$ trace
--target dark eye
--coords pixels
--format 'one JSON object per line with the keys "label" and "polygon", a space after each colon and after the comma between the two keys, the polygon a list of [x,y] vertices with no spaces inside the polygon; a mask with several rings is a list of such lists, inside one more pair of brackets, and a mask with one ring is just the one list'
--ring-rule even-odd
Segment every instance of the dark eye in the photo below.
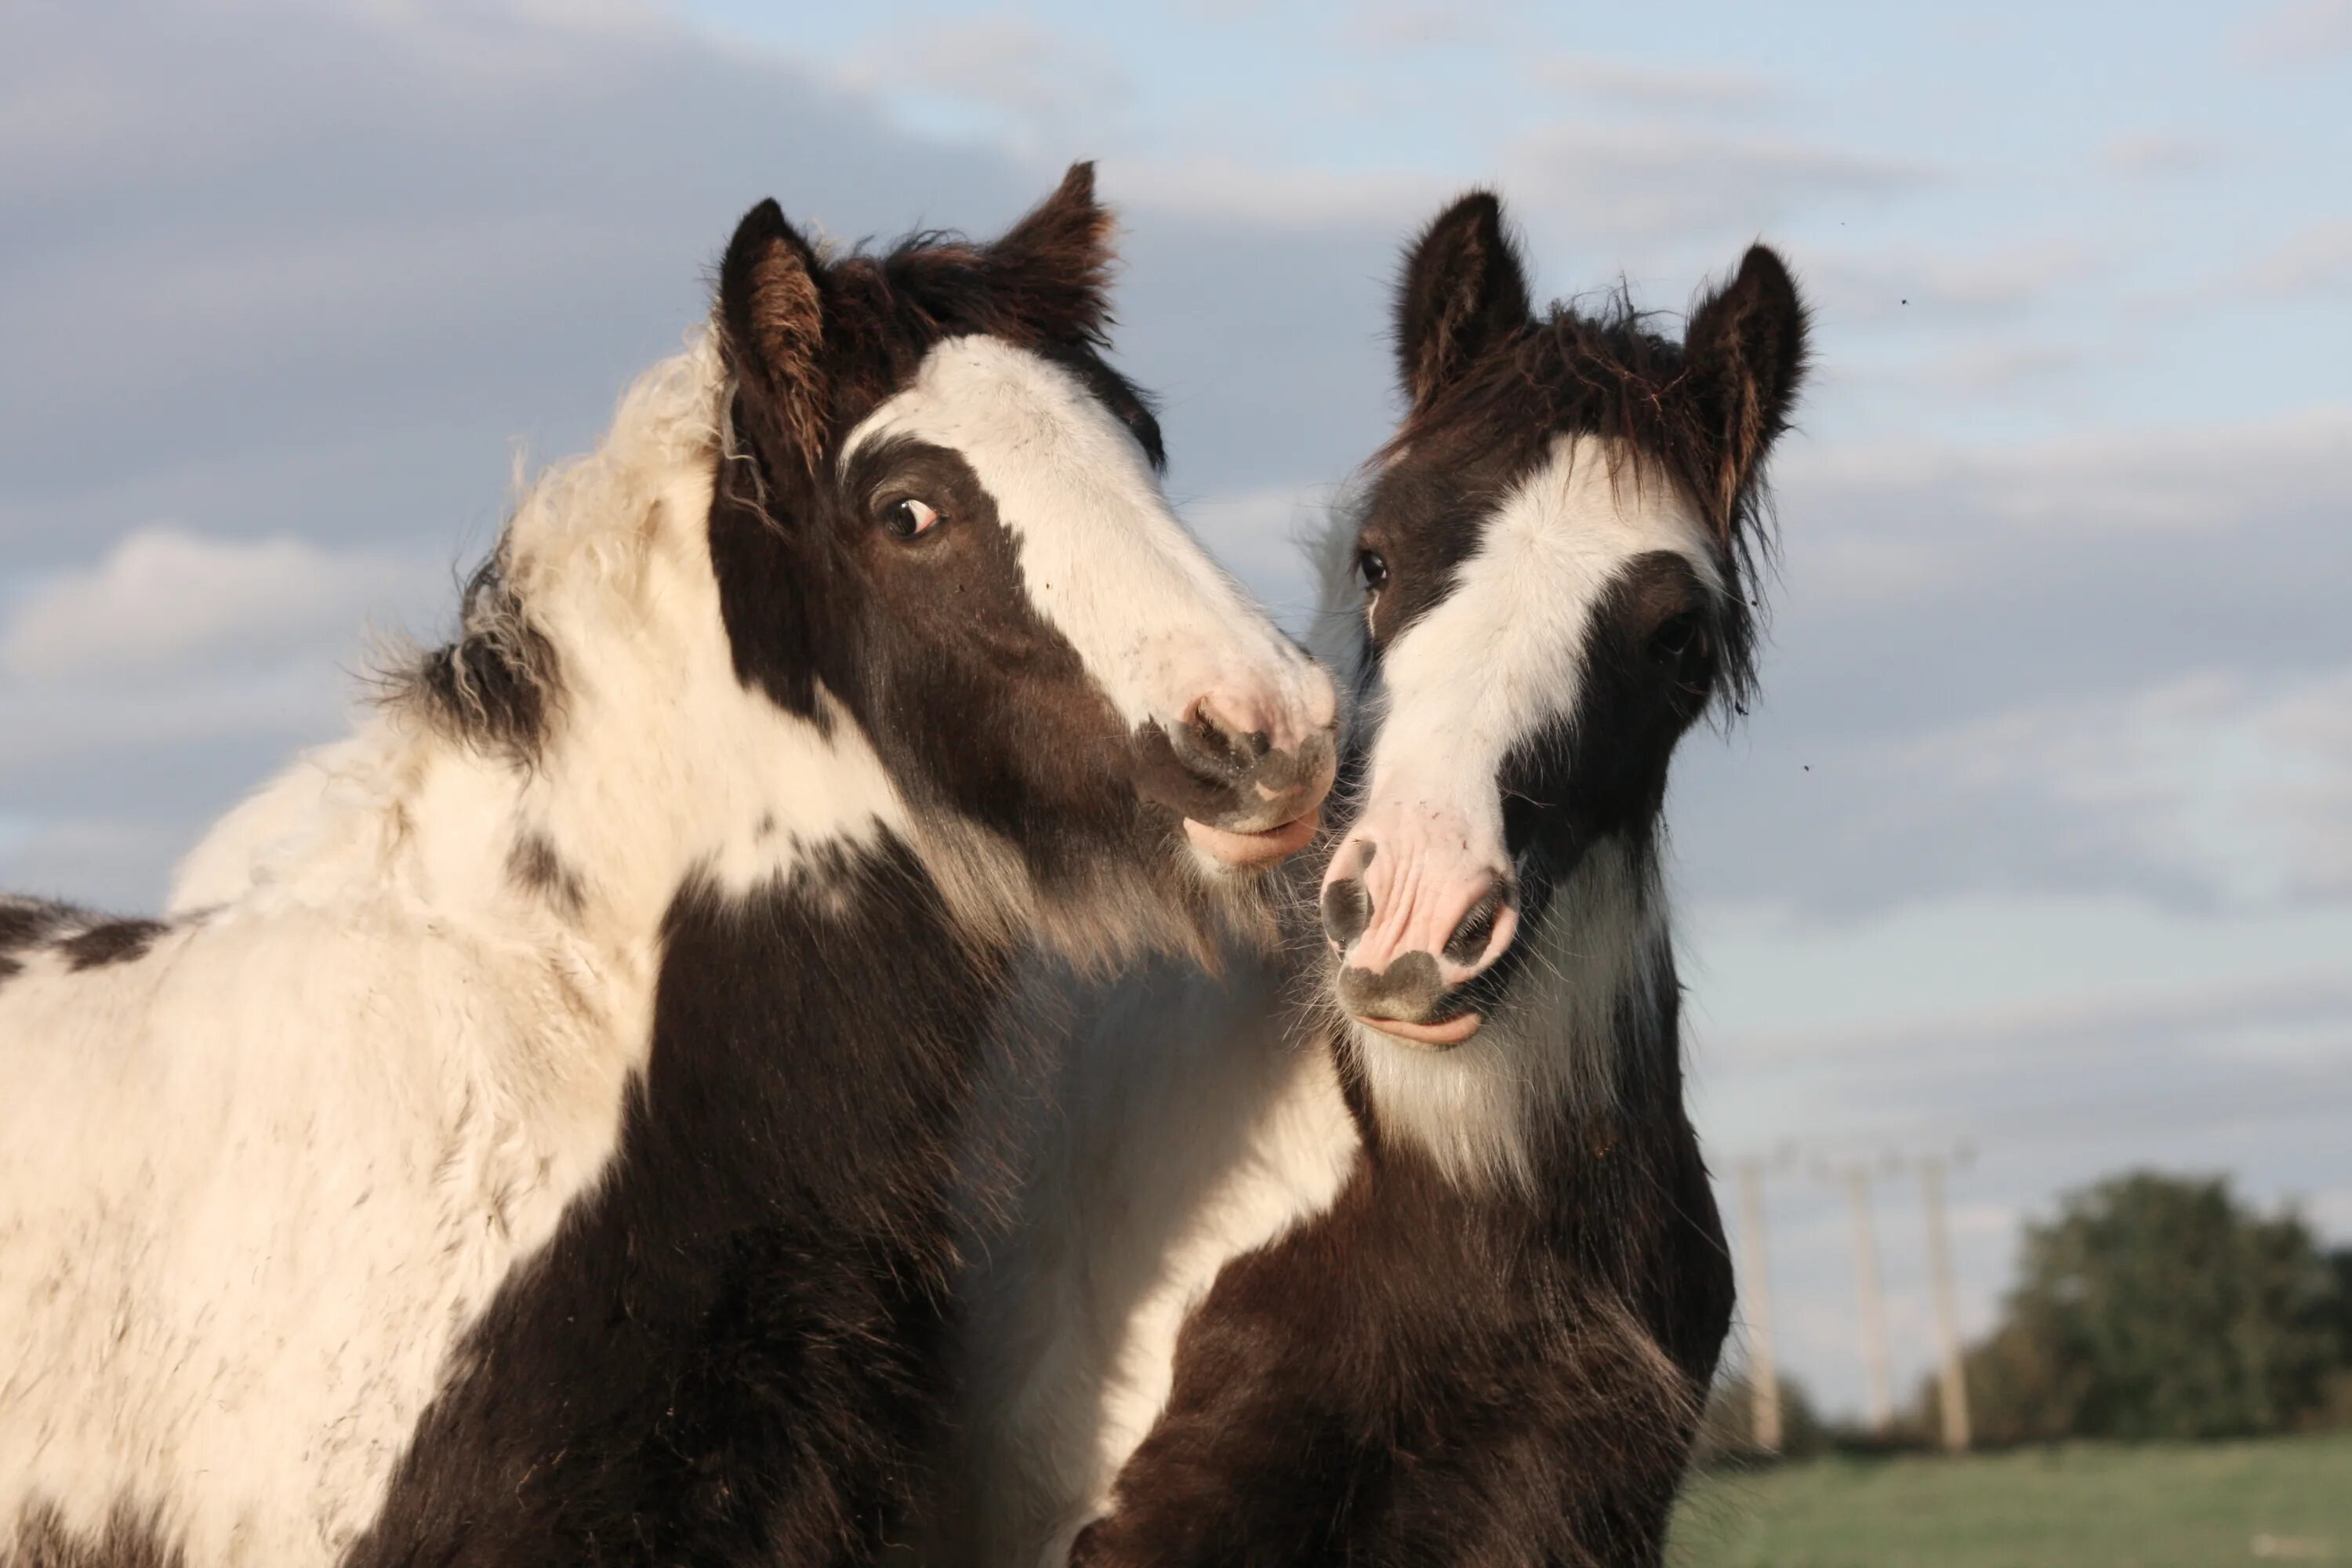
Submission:
{"label": "dark eye", "polygon": [[880,520],[882,527],[894,537],[903,541],[914,539],[930,531],[941,521],[936,509],[919,500],[908,498],[891,502],[882,510]]}
{"label": "dark eye", "polygon": [[1703,656],[1707,647],[1707,630],[1698,613],[1686,611],[1671,616],[1657,626],[1651,634],[1647,648],[1648,657],[1659,666],[1678,666],[1695,656]]}
{"label": "dark eye", "polygon": [[1383,557],[1373,550],[1360,551],[1357,563],[1359,574],[1368,593],[1376,594],[1386,585],[1389,576],[1388,566]]}

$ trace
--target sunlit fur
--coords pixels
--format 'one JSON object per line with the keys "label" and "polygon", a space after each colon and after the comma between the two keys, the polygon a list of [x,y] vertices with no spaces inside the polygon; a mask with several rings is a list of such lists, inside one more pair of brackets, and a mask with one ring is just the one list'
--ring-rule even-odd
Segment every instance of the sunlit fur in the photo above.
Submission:
{"label": "sunlit fur", "polygon": [[[1573,725],[1583,687],[1590,621],[1628,562],[1655,552],[1674,552],[1721,595],[1721,576],[1703,528],[1673,482],[1603,437],[1562,437],[1551,458],[1499,502],[1442,601],[1393,641],[1362,694],[1360,728],[1374,734],[1361,790],[1347,805],[1351,834],[1380,837],[1383,852],[1364,873],[1380,906],[1409,901],[1400,882],[1381,877],[1401,865],[1423,879],[1509,867],[1497,780],[1514,752],[1550,729]],[[1528,1145],[1562,1107],[1605,1110],[1619,1067],[1610,1047],[1625,997],[1644,995],[1670,965],[1664,891],[1647,850],[1607,843],[1588,853],[1542,922],[1520,937],[1532,947],[1507,1007],[1461,1047],[1423,1050],[1350,1021],[1360,1062],[1384,1131],[1419,1142],[1439,1165],[1463,1181],[1533,1181],[1539,1167]],[[1345,581],[1328,585],[1324,615],[1336,667],[1364,668],[1360,588]]]}
{"label": "sunlit fur", "polygon": [[[1080,963],[1161,945],[1197,949],[1243,888],[1204,867],[1172,909],[1167,882],[1107,864],[1086,888],[1043,900],[1008,845],[941,812],[913,807],[857,726],[830,702],[797,717],[739,677],[721,620],[708,523],[732,388],[713,339],[700,334],[631,389],[595,453],[547,473],[525,493],[448,650],[399,660],[377,711],[352,738],[318,750],[226,818],[184,865],[170,924],[100,966],[77,963],[69,921],[7,954],[0,992],[8,1089],[0,1109],[0,1563],[11,1536],[96,1543],[127,1517],[194,1564],[331,1562],[362,1532],[470,1326],[612,1166],[631,1089],[645,1074],[667,917],[688,885],[748,910],[802,875],[821,889],[849,850],[908,845],[978,950],[1041,937]],[[941,437],[1029,446],[971,455],[1019,500],[1037,562],[1093,554],[1088,577],[1039,588],[1042,611],[1076,628],[1125,710],[1170,716],[1220,688],[1301,734],[1329,715],[1329,689],[1183,537],[1132,437],[1054,364],[1017,350],[954,342],[877,422],[954,426],[955,365],[990,366],[995,425]]]}
{"label": "sunlit fur", "polygon": [[[1653,1562],[1731,1307],[1729,1266],[1682,1096],[1678,1004],[1658,825],[1666,753],[1696,713],[1748,689],[1765,451],[1784,427],[1804,359],[1804,314],[1778,260],[1760,249],[1694,312],[1687,346],[1659,339],[1632,312],[1535,314],[1496,201],[1480,192],[1448,208],[1413,246],[1398,297],[1401,377],[1412,409],[1318,552],[1325,586],[1313,651],[1353,683],[1345,744],[1357,764],[1321,852],[1294,868],[1289,947],[1212,977],[1139,976],[1111,993],[1073,991],[1061,1076],[1026,1100],[1027,1177],[1008,1229],[974,1270],[962,1444],[936,1531],[950,1563],[1063,1565]],[[1513,866],[1501,797],[1531,758],[1576,769],[1608,761],[1611,730],[1584,731],[1609,628],[1646,635],[1616,597],[1663,558],[1685,575],[1716,640],[1704,685],[1622,687],[1652,771],[1559,854],[1471,1041],[1436,1052],[1355,1024],[1333,998],[1334,961],[1311,896],[1337,842],[1378,816],[1483,869]],[[1402,601],[1368,605],[1356,556],[1373,522],[1418,533],[1433,563]]]}

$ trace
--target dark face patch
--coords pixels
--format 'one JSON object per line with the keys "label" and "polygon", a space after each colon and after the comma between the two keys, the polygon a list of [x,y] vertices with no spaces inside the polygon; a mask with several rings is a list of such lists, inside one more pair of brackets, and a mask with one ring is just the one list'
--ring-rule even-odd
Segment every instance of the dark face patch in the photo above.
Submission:
{"label": "dark face patch", "polygon": [[[1162,458],[1159,429],[1147,401],[1102,358],[1108,224],[1081,168],[1055,196],[992,246],[921,235],[884,254],[824,261],[769,207],[748,216],[722,266],[719,321],[738,391],[730,421],[741,438],[735,455],[720,458],[709,529],[721,605],[738,676],[787,710],[824,725],[820,689],[838,699],[918,805],[955,815],[1011,844],[1048,889],[1119,865],[1169,873],[1181,839],[1175,811],[1139,801],[1136,742],[1074,648],[1032,606],[1005,518],[962,456],[904,437],[873,441],[843,464],[839,447],[869,414],[912,382],[930,351],[953,337],[979,334],[1003,341],[1066,372],[1129,431],[1155,467]],[[910,539],[894,509],[912,500],[940,520]]]}
{"label": "dark face patch", "polygon": [[[835,483],[804,489],[798,517],[772,527],[739,494],[723,490],[710,520],[721,595],[739,670],[788,709],[816,717],[815,690],[820,684],[847,709],[900,784],[920,804],[956,812],[1015,843],[1049,879],[1069,859],[1130,837],[1139,828],[1126,729],[1067,640],[1039,618],[1024,588],[1016,546],[989,493],[960,454],[921,441],[890,437],[863,447]],[[912,540],[894,532],[898,507],[918,501],[939,520]]]}
{"label": "dark face patch", "polygon": [[1711,699],[1717,672],[1717,600],[1679,554],[1656,551],[1631,561],[1596,603],[1587,626],[1578,705],[1570,718],[1524,740],[1506,762],[1501,777],[1507,847],[1517,863],[1533,917],[1550,885],[1565,878],[1587,846],[1604,837],[1648,837],[1661,814],[1673,750]]}

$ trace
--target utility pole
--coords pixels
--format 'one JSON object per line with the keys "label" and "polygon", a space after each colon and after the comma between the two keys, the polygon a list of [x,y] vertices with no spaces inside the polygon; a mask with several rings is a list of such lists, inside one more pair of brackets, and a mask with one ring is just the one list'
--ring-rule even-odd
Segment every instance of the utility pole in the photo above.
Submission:
{"label": "utility pole", "polygon": [[1748,1337],[1748,1372],[1753,1440],[1758,1450],[1777,1455],[1782,1447],[1782,1416],[1773,1342],[1770,1300],[1766,1258],[1761,1161],[1751,1159],[1739,1163],[1743,1268],[1747,1277],[1740,1296],[1745,1305]]}
{"label": "utility pole", "polygon": [[1870,1206],[1867,1167],[1857,1161],[1843,1171],[1853,1221],[1855,1253],[1855,1274],[1861,1317],[1862,1350],[1865,1371],[1870,1428],[1875,1434],[1885,1436],[1892,1422],[1892,1399],[1882,1291]]}
{"label": "utility pole", "polygon": [[1958,1333],[1953,1273],[1947,1225],[1944,1183],[1945,1160],[1941,1155],[1928,1155],[1919,1162],[1926,1213],[1927,1248],[1939,1353],[1943,1447],[1950,1453],[1965,1453],[1971,1445],[1971,1428]]}

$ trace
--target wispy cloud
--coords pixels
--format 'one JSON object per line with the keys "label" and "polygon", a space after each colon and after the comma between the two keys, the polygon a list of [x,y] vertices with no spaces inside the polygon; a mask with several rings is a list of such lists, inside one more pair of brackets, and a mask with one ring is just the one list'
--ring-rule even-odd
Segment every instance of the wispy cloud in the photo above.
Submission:
{"label": "wispy cloud", "polygon": [[388,611],[409,602],[432,574],[409,562],[374,552],[335,552],[294,537],[247,541],[211,538],[168,525],[131,532],[90,567],[57,574],[25,596],[0,631],[0,671],[26,681],[131,674],[211,659],[267,657],[331,638],[330,649],[342,643],[371,610]]}
{"label": "wispy cloud", "polygon": [[2098,151],[2098,165],[2113,173],[2141,178],[2173,176],[2211,169],[2222,161],[2221,150],[2212,143],[2167,132],[2146,132],[2116,137]]}
{"label": "wispy cloud", "polygon": [[1734,68],[1659,65],[1581,55],[1540,58],[1527,68],[1528,77],[1540,91],[1563,94],[1570,100],[1561,107],[1576,110],[1598,103],[1651,111],[1702,111],[1752,110],[1773,105],[1778,95],[1769,79],[1756,72]]}
{"label": "wispy cloud", "polygon": [[1626,243],[1720,236],[1744,238],[1769,230],[1801,208],[1841,201],[1876,202],[1919,191],[1936,181],[1934,171],[1903,159],[1837,149],[1780,136],[1726,133],[1682,125],[1576,122],[1551,125],[1519,141],[1504,158],[1507,186],[1523,205],[1568,215],[1583,233]]}
{"label": "wispy cloud", "polygon": [[2352,295],[2352,218],[2339,218],[2311,225],[2290,237],[2279,249],[2248,268],[2242,281],[2262,293],[2277,299],[2295,299],[2322,294]]}
{"label": "wispy cloud", "polygon": [[2251,16],[2239,29],[2238,47],[2242,56],[2255,64],[2273,68],[2307,66],[2336,58],[2352,49],[2352,0],[2289,0],[2284,4],[2273,4]]}

